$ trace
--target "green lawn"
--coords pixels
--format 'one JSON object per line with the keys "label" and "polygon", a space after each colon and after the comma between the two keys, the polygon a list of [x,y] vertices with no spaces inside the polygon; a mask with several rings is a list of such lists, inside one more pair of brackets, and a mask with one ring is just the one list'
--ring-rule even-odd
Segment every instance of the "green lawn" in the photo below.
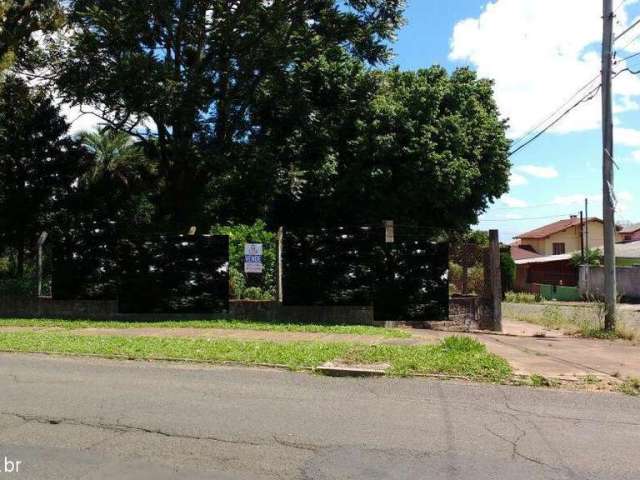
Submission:
{"label": "green lawn", "polygon": [[145,337],[84,336],[63,332],[57,333],[20,332],[0,334],[0,351],[11,352],[32,352],[81,355],[96,355],[106,357],[138,359],[169,359],[214,362],[237,362],[248,365],[263,364],[276,364],[286,366],[292,369],[313,368],[333,359],[362,364],[386,362],[392,366],[387,372],[392,375],[427,374],[441,374],[466,377],[473,380],[499,382],[507,380],[511,374],[511,369],[505,360],[488,352],[483,345],[472,339],[464,337],[449,337],[436,345],[415,346],[357,345],[344,342],[295,342],[281,343],[262,341],[211,340],[197,339]]}
{"label": "green lawn", "polygon": [[385,336],[389,338],[407,338],[411,336],[409,332],[395,328],[385,328],[362,325],[344,325],[304,324],[250,321],[227,319],[157,321],[104,321],[82,320],[48,319],[33,319],[16,318],[12,319],[0,319],[0,327],[30,327],[47,328],[54,327],[68,329],[95,328],[208,328],[231,329],[243,329],[265,331],[300,332]]}

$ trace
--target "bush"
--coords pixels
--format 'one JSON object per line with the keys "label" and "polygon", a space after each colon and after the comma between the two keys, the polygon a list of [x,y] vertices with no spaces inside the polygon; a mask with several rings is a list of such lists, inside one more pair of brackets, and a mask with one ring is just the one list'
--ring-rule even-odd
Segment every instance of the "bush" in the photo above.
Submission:
{"label": "bush", "polygon": [[501,282],[502,280],[502,292],[507,292],[513,289],[516,277],[516,265],[511,255],[510,250],[503,250],[500,254]]}
{"label": "bush", "polygon": [[468,273],[468,288],[469,292],[480,295],[484,290],[485,286],[484,271],[484,267],[481,265],[469,268]]}
{"label": "bush", "polygon": [[15,296],[20,297],[35,296],[37,293],[37,280],[31,277],[23,276],[24,277],[12,278],[0,278],[0,296]]}
{"label": "bush", "polygon": [[541,301],[540,297],[532,293],[524,292],[518,292],[508,291],[505,295],[505,301],[511,303],[524,303],[528,304],[532,303],[536,303]]}
{"label": "bush", "polygon": [[273,296],[268,292],[265,291],[258,287],[249,287],[244,290],[243,295],[244,299],[261,301],[272,300]]}
{"label": "bush", "polygon": [[[212,228],[211,233],[217,235],[229,235],[229,262],[230,296],[236,299],[250,299],[267,300],[275,298],[275,274],[277,257],[275,233],[267,231],[265,221],[259,220],[252,225],[243,224],[230,226],[223,226],[219,225]],[[244,272],[244,243],[263,243],[263,273],[259,275],[253,275],[250,279]]]}

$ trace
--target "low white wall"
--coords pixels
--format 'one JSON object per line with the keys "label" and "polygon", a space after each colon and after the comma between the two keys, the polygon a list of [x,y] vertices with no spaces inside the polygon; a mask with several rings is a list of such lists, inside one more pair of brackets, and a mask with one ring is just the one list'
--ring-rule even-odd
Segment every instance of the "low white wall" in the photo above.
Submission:
{"label": "low white wall", "polygon": [[[618,295],[624,298],[636,300],[640,299],[640,267],[617,267],[616,270],[617,287]],[[582,295],[591,296],[604,296],[604,268],[600,266],[580,266],[579,287]]]}

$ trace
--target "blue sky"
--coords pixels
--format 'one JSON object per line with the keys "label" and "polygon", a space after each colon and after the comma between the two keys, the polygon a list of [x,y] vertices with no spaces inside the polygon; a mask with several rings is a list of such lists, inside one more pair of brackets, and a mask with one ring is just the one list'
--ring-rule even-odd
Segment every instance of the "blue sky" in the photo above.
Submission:
{"label": "blue sky", "polygon": [[[396,61],[404,70],[439,64],[449,69],[466,64],[477,69],[481,75],[496,80],[496,96],[503,115],[510,118],[510,137],[516,139],[554,111],[590,80],[595,80],[581,95],[598,86],[602,0],[407,0],[407,24],[402,30],[395,45]],[[590,214],[601,216],[601,172],[600,96],[575,109],[552,130],[512,157],[513,171],[511,190],[482,216],[481,228],[500,228],[502,240],[508,240],[518,233],[578,212],[582,209],[584,196],[590,197]],[[618,200],[617,220],[640,221],[640,191],[636,187],[640,178],[640,78],[623,72],[614,82],[616,135],[616,192]],[[619,33],[640,16],[640,0],[613,0],[617,8],[615,30]],[[640,25],[617,42],[618,59],[640,51]],[[627,66],[640,70],[640,57],[634,57]]]}

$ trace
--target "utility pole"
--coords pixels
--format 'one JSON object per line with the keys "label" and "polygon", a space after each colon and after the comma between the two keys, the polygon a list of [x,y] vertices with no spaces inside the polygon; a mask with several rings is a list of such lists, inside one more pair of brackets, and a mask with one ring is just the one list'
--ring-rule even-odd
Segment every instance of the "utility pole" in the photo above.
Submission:
{"label": "utility pole", "polygon": [[588,253],[590,247],[589,246],[589,211],[588,198],[585,198],[585,228],[584,235],[585,249]]}
{"label": "utility pole", "polygon": [[581,256],[582,264],[586,263],[585,262],[585,253],[584,232],[584,222],[583,211],[580,211],[580,236],[581,240],[580,245],[581,243]]}
{"label": "utility pole", "polygon": [[603,32],[602,55],[602,123],[603,145],[603,209],[604,231],[604,273],[606,313],[605,318],[605,329],[610,331],[615,328],[616,318],[616,298],[615,227],[614,183],[613,160],[612,84],[613,32],[613,22],[614,18],[613,5],[613,0],[603,0]]}

